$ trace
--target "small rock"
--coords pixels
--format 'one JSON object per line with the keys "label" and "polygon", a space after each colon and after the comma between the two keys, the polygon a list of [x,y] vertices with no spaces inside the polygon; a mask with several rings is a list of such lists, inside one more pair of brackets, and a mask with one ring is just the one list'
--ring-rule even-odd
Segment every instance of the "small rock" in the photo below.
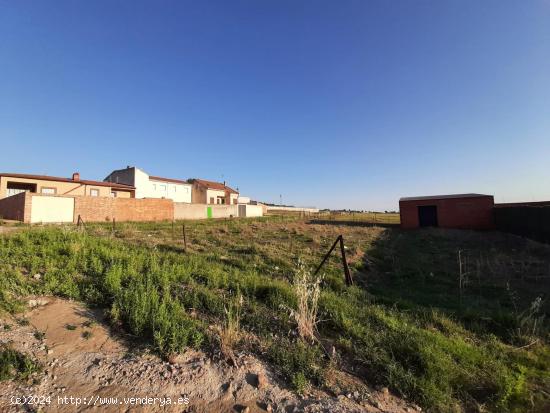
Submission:
{"label": "small rock", "polygon": [[248,413],[250,412],[250,408],[247,406],[245,407],[243,407],[245,408],[241,410],[241,413]]}
{"label": "small rock", "polygon": [[40,273],[37,273],[33,275],[33,278],[36,280],[40,280],[42,276]]}
{"label": "small rock", "polygon": [[381,391],[384,395],[386,398],[389,394],[389,389],[387,387],[383,387],[381,390]]}
{"label": "small rock", "polygon": [[32,299],[28,301],[28,306],[32,308],[34,307],[47,305],[49,301],[45,299],[41,298],[37,298],[39,299]]}
{"label": "small rock", "polygon": [[48,355],[53,354],[53,350],[52,349],[48,349],[47,352]]}
{"label": "small rock", "polygon": [[360,397],[360,393],[357,391],[356,390],[353,394],[353,396],[356,400],[357,399]]}
{"label": "small rock", "polygon": [[352,394],[350,393],[349,393],[345,396],[349,399],[351,399],[352,398]]}
{"label": "small rock", "polygon": [[266,409],[267,412],[270,413],[273,411],[272,405],[271,404],[267,404]]}
{"label": "small rock", "polygon": [[266,376],[265,373],[261,372],[257,374],[257,388],[261,390],[262,389],[266,388],[268,384],[268,381]]}

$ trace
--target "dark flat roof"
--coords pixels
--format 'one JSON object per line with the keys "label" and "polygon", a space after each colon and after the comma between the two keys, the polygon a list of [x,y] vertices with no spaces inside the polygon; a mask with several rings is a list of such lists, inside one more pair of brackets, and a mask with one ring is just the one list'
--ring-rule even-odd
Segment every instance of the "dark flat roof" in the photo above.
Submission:
{"label": "dark flat roof", "polygon": [[434,200],[442,199],[465,198],[471,198],[488,197],[492,197],[492,195],[481,194],[471,193],[467,193],[465,194],[456,194],[440,195],[424,196],[410,197],[406,197],[400,198],[400,202],[403,201],[407,201]]}

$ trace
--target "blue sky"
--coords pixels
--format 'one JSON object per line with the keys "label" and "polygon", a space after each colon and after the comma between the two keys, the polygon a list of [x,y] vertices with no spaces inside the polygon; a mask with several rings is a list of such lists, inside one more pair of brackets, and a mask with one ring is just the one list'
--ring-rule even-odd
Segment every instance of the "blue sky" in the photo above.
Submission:
{"label": "blue sky", "polygon": [[254,199],[293,204],[356,209],[395,209],[400,196],[470,192],[493,193],[497,201],[550,200],[550,0],[489,1],[465,0],[258,1],[0,1],[0,171],[69,176],[75,170],[87,179],[103,179],[111,170],[134,164],[155,175],[177,178],[223,179]]}

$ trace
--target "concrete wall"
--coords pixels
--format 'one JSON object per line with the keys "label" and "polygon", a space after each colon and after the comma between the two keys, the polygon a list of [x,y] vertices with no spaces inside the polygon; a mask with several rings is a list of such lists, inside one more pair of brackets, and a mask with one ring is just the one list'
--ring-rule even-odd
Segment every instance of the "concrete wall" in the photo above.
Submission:
{"label": "concrete wall", "polygon": [[494,201],[492,196],[484,196],[482,197],[431,199],[404,201],[400,201],[400,215],[402,228],[418,228],[419,224],[418,207],[434,205],[437,207],[438,226],[444,228],[473,229],[490,229],[494,227],[493,213]]}
{"label": "concrete wall", "polygon": [[212,209],[212,218],[222,218],[237,217],[239,216],[238,212],[238,205],[208,205],[206,206]]}
{"label": "concrete wall", "polygon": [[29,193],[25,192],[2,199],[0,199],[0,218],[5,219],[22,221],[23,222],[29,222],[31,209],[30,205],[31,201],[31,197]]}
{"label": "concrete wall", "polygon": [[208,219],[208,208],[210,208],[212,212],[212,218],[248,217],[259,217],[263,216],[263,210],[261,205],[215,205],[193,204],[174,203],[174,219],[179,220],[190,219],[188,220],[201,219]]}
{"label": "concrete wall", "polygon": [[265,210],[266,208],[267,213],[271,213],[276,214],[279,212],[283,212],[290,213],[294,212],[297,213],[305,212],[310,213],[318,213],[319,209],[317,208],[299,207],[277,206],[265,205]]}
{"label": "concrete wall", "polygon": [[245,207],[245,211],[246,217],[259,217],[263,216],[263,209],[262,205],[253,205],[246,204],[242,205],[238,205],[239,209],[243,206]]}
{"label": "concrete wall", "polygon": [[[75,197],[45,196],[33,195],[32,200],[30,223],[54,223],[73,222],[75,202]],[[86,199],[89,197],[78,197],[81,198]],[[93,197],[92,199],[101,199]]]}
{"label": "concrete wall", "polygon": [[174,203],[174,220],[182,220],[189,219],[187,220],[207,219],[207,206],[203,204]]}

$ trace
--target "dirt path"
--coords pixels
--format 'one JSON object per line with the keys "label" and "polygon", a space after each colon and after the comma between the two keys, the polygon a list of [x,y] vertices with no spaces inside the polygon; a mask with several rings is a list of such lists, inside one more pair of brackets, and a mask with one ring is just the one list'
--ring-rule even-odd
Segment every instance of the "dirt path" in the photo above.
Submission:
{"label": "dirt path", "polygon": [[[368,395],[341,395],[336,398],[317,390],[302,399],[287,389],[264,363],[250,355],[240,356],[239,367],[231,367],[223,363],[214,363],[204,352],[188,351],[171,364],[163,361],[147,351],[146,347],[120,339],[105,325],[100,311],[91,311],[79,304],[51,297],[29,299],[30,310],[27,315],[30,324],[23,326],[8,318],[0,320],[0,343],[10,343],[16,349],[38,359],[44,366],[44,371],[35,377],[35,383],[7,382],[0,383],[0,412],[41,411],[50,412],[100,411],[105,412],[267,412],[410,412],[419,411],[416,407],[383,391],[370,390]],[[50,403],[40,407],[11,405],[12,396],[51,396]],[[81,405],[60,403],[66,397],[68,403],[71,397],[80,399]],[[6,324],[11,325],[10,331],[2,328]],[[187,396],[189,404],[183,404]],[[131,397],[142,399],[130,401]]]}

